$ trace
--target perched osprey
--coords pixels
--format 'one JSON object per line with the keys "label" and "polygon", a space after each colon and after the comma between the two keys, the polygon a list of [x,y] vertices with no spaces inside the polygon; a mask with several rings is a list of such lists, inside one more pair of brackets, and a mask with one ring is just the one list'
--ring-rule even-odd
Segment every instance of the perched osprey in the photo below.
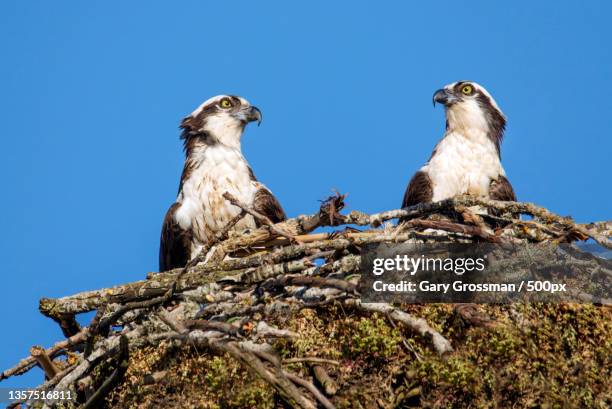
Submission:
{"label": "perched osprey", "polygon": [[[283,221],[286,217],[281,205],[268,189],[256,179],[252,170],[241,152],[241,138],[246,125],[254,120],[260,123],[262,118],[260,110],[244,99],[236,96],[222,95],[211,98],[198,107],[192,114],[185,118],[180,125],[186,158],[181,178],[176,201],[168,210],[164,220],[161,235],[159,257],[159,270],[164,271],[186,265],[215,234],[226,226],[229,221],[240,213],[241,209],[229,203],[222,195],[227,191],[242,202],[268,217],[274,222]],[[257,226],[253,216],[247,215],[232,228],[238,231]]]}
{"label": "perched osprey", "polygon": [[448,85],[434,93],[433,99],[434,107],[436,102],[444,104],[446,108],[446,132],[436,146],[429,160],[411,179],[404,195],[402,208],[424,202],[438,201],[458,195],[467,194],[499,200],[514,201],[515,195],[501,164],[500,149],[506,122],[505,117],[490,94],[481,86],[473,82],[459,81]]}

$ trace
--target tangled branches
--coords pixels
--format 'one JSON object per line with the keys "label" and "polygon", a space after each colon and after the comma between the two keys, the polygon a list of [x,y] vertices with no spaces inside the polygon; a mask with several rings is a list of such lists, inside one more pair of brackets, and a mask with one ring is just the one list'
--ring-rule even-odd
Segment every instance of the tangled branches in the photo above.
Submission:
{"label": "tangled branches", "polygon": [[[325,370],[325,366],[337,364],[332,360],[316,357],[295,357],[292,362],[312,360],[314,366],[313,374],[323,391],[314,383],[292,372],[273,345],[275,340],[295,341],[301,334],[270,324],[280,315],[298,311],[304,308],[324,308],[328,305],[338,305],[349,311],[358,311],[363,314],[380,313],[426,339],[440,356],[454,351],[451,343],[425,320],[389,304],[362,303],[356,290],[360,260],[360,248],[368,243],[440,240],[440,232],[445,240],[459,239],[492,242],[566,242],[590,238],[610,249],[610,222],[581,225],[529,203],[501,202],[470,197],[463,197],[370,215],[355,211],[345,215],[338,214],[344,205],[344,196],[338,194],[326,200],[317,214],[297,217],[276,225],[227,193],[226,199],[243,210],[186,268],[150,274],[144,280],[56,299],[43,298],[40,302],[41,313],[57,321],[68,338],[47,349],[34,348],[32,355],[0,374],[0,380],[21,374],[38,365],[44,369],[48,379],[39,389],[44,390],[75,390],[83,407],[95,407],[124,374],[131,350],[165,341],[180,345],[196,345],[212,352],[227,354],[267,382],[288,405],[299,408],[335,407],[329,398],[339,388]],[[232,235],[231,227],[248,213],[260,222],[261,229]],[[107,360],[115,361],[115,369],[102,381],[92,379],[93,368]],[[345,229],[329,233],[312,233],[318,226],[372,226],[370,230]],[[79,328],[75,315],[94,310],[98,312],[88,327]],[[384,223],[399,218],[404,222],[396,227]],[[534,218],[528,221],[517,218],[518,213],[530,215]],[[44,407],[54,407],[57,401],[47,400]],[[69,359],[59,364],[59,355],[68,355]]]}

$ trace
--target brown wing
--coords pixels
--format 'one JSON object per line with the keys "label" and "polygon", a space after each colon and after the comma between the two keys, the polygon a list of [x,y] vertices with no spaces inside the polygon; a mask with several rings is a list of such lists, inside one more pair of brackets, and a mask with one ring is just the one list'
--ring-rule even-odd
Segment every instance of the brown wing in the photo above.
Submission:
{"label": "brown wing", "polygon": [[180,267],[185,267],[190,258],[192,236],[191,231],[184,231],[175,220],[174,216],[176,211],[180,205],[179,203],[174,203],[167,212],[163,223],[160,241],[159,258],[159,271],[165,271]]}
{"label": "brown wing", "polygon": [[425,171],[417,171],[410,181],[405,192],[402,203],[402,208],[414,205],[421,203],[430,202],[433,196],[433,188],[431,180]]}
{"label": "brown wing", "polygon": [[267,188],[261,187],[256,193],[254,198],[253,205],[253,209],[267,216],[272,222],[277,223],[286,220],[286,215],[279,202]]}
{"label": "brown wing", "polygon": [[489,191],[489,195],[490,199],[498,200],[503,201],[516,201],[516,197],[513,189],[508,179],[504,176],[499,176],[498,179],[491,181]]}

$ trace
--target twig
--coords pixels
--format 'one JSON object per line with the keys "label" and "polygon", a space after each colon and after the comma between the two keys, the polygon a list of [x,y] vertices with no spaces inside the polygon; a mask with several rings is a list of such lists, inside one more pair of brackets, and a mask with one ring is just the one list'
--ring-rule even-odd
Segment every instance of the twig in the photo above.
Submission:
{"label": "twig", "polygon": [[39,346],[33,346],[30,350],[31,355],[38,363],[43,370],[47,378],[48,379],[52,379],[59,371],[59,370],[52,361],[49,356],[46,352],[45,349]]}
{"label": "twig", "polygon": [[[175,279],[179,291],[189,290],[208,283],[212,283],[224,276],[232,274],[238,278],[246,269],[261,266],[264,260],[276,263],[296,258],[310,251],[318,249],[337,250],[345,249],[352,245],[359,246],[364,244],[396,240],[403,241],[415,236],[413,232],[404,233],[397,235],[371,232],[367,233],[348,233],[343,237],[332,239],[324,239],[296,245],[286,246],[270,254],[264,259],[259,255],[224,261],[214,265],[201,265],[194,267],[193,272],[187,273],[181,279],[176,279],[179,270],[153,275],[151,279],[112,288],[82,293],[59,299],[41,299],[40,311],[47,316],[54,316],[58,314],[72,314],[89,311],[96,308],[105,303],[123,303],[163,296]],[[253,282],[270,276],[266,274],[259,276],[255,274],[248,282]],[[437,206],[427,207],[428,210],[439,207],[439,202]],[[279,271],[284,269],[283,265],[278,265]],[[266,266],[261,269],[278,268]],[[161,302],[163,298],[152,304]]]}
{"label": "twig", "polygon": [[318,401],[327,409],[335,409],[335,406],[315,387],[312,383],[307,381],[303,379],[298,376],[286,371],[284,371],[285,376],[294,383],[299,385],[303,387],[313,394]]}
{"label": "twig", "polygon": [[350,282],[344,280],[313,276],[291,275],[286,275],[270,281],[268,285],[273,286],[286,286],[290,285],[299,286],[307,286],[329,288],[334,288],[348,292],[354,292],[356,288],[356,285]]}
{"label": "twig", "polygon": [[[463,196],[436,202],[419,204],[402,209],[397,209],[369,215],[358,211],[354,211],[343,217],[334,221],[334,225],[353,225],[378,227],[386,221],[400,218],[406,220],[429,215],[435,213],[441,213],[452,211],[459,213],[461,209],[474,206],[484,206],[504,213],[515,214],[527,214],[542,218],[547,221],[561,224],[588,233],[584,225],[577,225],[571,219],[558,216],[543,208],[530,203],[496,201],[472,196]],[[275,225],[284,230],[296,236],[311,231],[316,227],[329,225],[328,216],[322,216],[325,212],[322,205],[322,210],[316,215],[300,216]],[[264,229],[258,229],[249,234],[228,240],[223,243],[223,247],[226,252],[231,252],[237,249],[251,246],[255,243],[263,243],[270,240],[269,232]],[[606,246],[610,245],[601,234],[594,232],[589,232],[588,236]]]}
{"label": "twig", "polygon": [[450,232],[465,234],[479,237],[491,242],[501,242],[500,238],[488,232],[484,229],[478,226],[467,225],[445,221],[423,220],[417,219],[406,222],[409,226],[444,230]]}
{"label": "twig", "polygon": [[612,236],[612,221],[603,221],[601,222],[597,222],[584,225],[582,224],[576,225],[581,229],[595,241],[608,249],[612,249],[612,241],[608,238]]}
{"label": "twig", "polygon": [[187,328],[190,329],[199,329],[205,331],[217,331],[225,333],[229,335],[236,336],[241,335],[241,329],[233,325],[223,322],[209,321],[201,319],[195,320],[185,320],[181,323]]}
{"label": "twig", "polygon": [[295,332],[288,330],[284,330],[273,327],[269,325],[264,321],[260,321],[257,325],[256,329],[257,337],[265,338],[266,337],[286,338],[288,339],[299,338],[299,334]]}
{"label": "twig", "polygon": [[336,382],[331,378],[327,372],[322,366],[318,365],[313,365],[312,368],[313,374],[319,383],[324,389],[326,394],[330,396],[335,395],[338,390],[338,386]]}
{"label": "twig", "polygon": [[252,208],[241,202],[236,198],[228,192],[223,193],[223,197],[235,206],[239,207],[245,212],[251,215],[262,224],[267,226],[271,231],[278,235],[286,238],[291,241],[295,241],[294,236],[275,225],[268,217],[260,213]]}
{"label": "twig", "polygon": [[561,237],[565,235],[565,233],[559,230],[534,221],[522,220],[516,220],[504,228],[507,229],[512,228],[516,226],[523,227],[530,227],[535,230],[539,232],[543,232],[551,236],[556,237]]}
{"label": "twig", "polygon": [[[178,280],[178,291],[184,291],[194,289],[203,285],[214,283],[229,276],[234,276],[247,282],[256,282],[271,276],[296,271],[300,271],[312,265],[296,259],[284,265],[283,262],[300,256],[311,250],[326,247],[337,250],[344,249],[353,243],[348,239],[337,239],[318,242],[289,246],[274,253],[267,259],[271,262],[280,264],[265,265],[261,267],[261,274],[255,274],[251,268],[261,266],[265,260],[260,256],[252,256],[241,259],[228,260],[214,265],[199,265]],[[47,316],[58,311],[68,311],[74,314],[91,311],[105,304],[124,304],[134,301],[147,300],[152,299],[151,303],[155,306],[164,300],[163,295],[167,293],[180,269],[169,272],[155,274],[151,279],[138,281],[123,285],[92,291],[88,291],[57,299],[43,298],[40,303],[40,312]],[[369,235],[361,238],[364,242],[374,241],[367,238],[376,236]],[[249,278],[240,274],[248,273]],[[378,239],[384,241],[384,237]]]}
{"label": "twig", "polygon": [[185,265],[172,282],[168,291],[164,294],[165,300],[161,303],[165,303],[171,299],[176,293],[179,281],[192,267],[203,261],[212,247],[219,242],[226,239],[229,232],[246,214],[244,210],[229,221],[221,231],[217,233],[213,239],[206,243],[197,255]]}
{"label": "twig", "polygon": [[247,213],[243,209],[241,212],[229,221],[223,229],[215,234],[214,239],[206,243],[195,258],[190,261],[185,268],[185,270],[195,265],[204,260],[207,254],[213,246],[227,239],[229,233],[232,229]]}
{"label": "twig", "polygon": [[212,347],[223,352],[226,352],[243,364],[275,388],[281,397],[289,404],[294,407],[304,409],[315,409],[314,403],[302,395],[289,379],[288,380],[283,371],[274,367],[270,370],[264,365],[260,359],[251,352],[242,351],[235,342],[215,341],[209,342]]}
{"label": "twig", "polygon": [[[277,390],[280,396],[292,407],[304,409],[315,409],[315,404],[302,395],[299,391],[286,377],[280,366],[280,359],[274,359],[272,353],[268,350],[262,350],[258,348],[252,343],[248,341],[239,343],[235,341],[218,339],[206,336],[202,337],[192,337],[193,332],[188,334],[174,333],[184,340],[189,339],[194,342],[203,341],[205,345],[217,351],[226,353],[243,364],[251,371],[259,376]],[[267,361],[268,360],[274,364],[270,369],[266,367],[257,355],[265,356]],[[172,327],[180,328],[179,324],[171,324]],[[183,322],[182,326],[189,327],[189,323]],[[174,319],[166,317],[170,322]]]}
{"label": "twig", "polygon": [[283,363],[289,364],[294,363],[308,362],[317,363],[321,363],[333,365],[340,365],[339,361],[315,357],[299,357],[297,358],[291,358],[285,359],[284,358]]}
{"label": "twig", "polygon": [[[55,344],[50,348],[45,350],[45,354],[51,358],[53,358],[63,351],[75,346],[83,343],[88,334],[88,328],[84,328],[81,332],[69,338]],[[14,367],[0,373],[0,381],[8,378],[12,376],[21,375],[33,367],[37,362],[33,355],[22,360]]]}
{"label": "twig", "polygon": [[586,224],[579,224],[579,226],[585,229],[597,234],[601,234],[602,236],[607,238],[612,236],[612,220],[608,221],[604,221],[594,222]]}
{"label": "twig", "polygon": [[[61,378],[55,387],[56,390],[66,390],[85,374],[92,369],[94,364],[103,358],[111,355],[119,346],[121,337],[116,335],[109,338],[104,339],[98,343],[97,347],[89,356],[84,359]],[[143,339],[144,331],[144,327],[138,327],[133,330],[122,335],[127,337],[129,342],[132,343]],[[49,400],[46,404],[53,404],[54,400]]]}
{"label": "twig", "polygon": [[157,316],[167,325],[173,330],[178,333],[183,334],[188,331],[188,327],[182,322],[173,318],[164,308],[160,308],[158,312],[157,311]]}
{"label": "twig", "polygon": [[504,212],[511,213],[517,213],[528,214],[538,218],[549,224],[557,223],[566,226],[587,237],[591,238],[606,248],[612,249],[612,241],[597,232],[586,228],[579,224],[576,224],[571,218],[559,216],[542,207],[536,205],[532,203],[522,202],[512,202],[498,201],[476,197],[467,196],[453,199],[456,202],[460,202],[473,203],[470,205],[479,205],[497,209]]}
{"label": "twig", "polygon": [[[418,352],[409,344],[403,336],[402,337],[402,343],[407,350],[414,354],[418,361],[422,363],[422,358]],[[389,321],[394,329],[398,327],[397,326],[392,317],[388,314],[387,313],[387,317]]]}
{"label": "twig", "polygon": [[162,304],[167,301],[172,290],[171,286],[163,296],[147,300],[131,302],[121,306],[108,316],[100,320],[99,324],[97,326],[90,328],[90,337],[93,337],[99,334],[106,335],[109,331],[111,326],[127,312],[137,309],[148,308]]}
{"label": "twig", "polygon": [[238,344],[243,351],[251,352],[261,358],[272,364],[276,368],[280,368],[281,363],[281,359],[278,353],[270,344],[266,343],[257,343],[250,341],[242,341]]}
{"label": "twig", "polygon": [[128,368],[129,360],[129,348],[127,336],[123,335],[120,337],[119,350],[117,361],[117,366],[111,374],[93,394],[82,407],[84,409],[91,409],[100,407],[101,400],[105,398],[113,388],[123,377]]}
{"label": "twig", "polygon": [[404,324],[424,337],[430,338],[436,351],[441,355],[454,351],[449,341],[438,332],[431,328],[427,322],[421,318],[416,318],[405,312],[399,310],[386,303],[363,303],[358,299],[346,299],[345,304],[349,306],[353,306],[366,311],[374,312],[378,312],[382,314],[387,314],[394,319]]}

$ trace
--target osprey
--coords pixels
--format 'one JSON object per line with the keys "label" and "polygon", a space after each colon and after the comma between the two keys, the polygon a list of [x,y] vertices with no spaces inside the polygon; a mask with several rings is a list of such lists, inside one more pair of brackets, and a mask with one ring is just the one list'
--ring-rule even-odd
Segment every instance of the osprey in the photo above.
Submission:
{"label": "osprey", "polygon": [[446,130],[443,137],[436,146],[429,160],[411,179],[404,195],[402,207],[406,207],[420,203],[440,201],[457,195],[468,194],[498,200],[515,201],[515,193],[507,178],[501,164],[500,149],[506,122],[505,117],[492,97],[483,87],[473,82],[459,81],[448,85],[434,93],[433,99],[434,107],[437,102],[446,106]]}
{"label": "osprey", "polygon": [[[268,217],[276,223],[286,219],[285,213],[277,200],[267,188],[256,179],[252,170],[241,152],[241,138],[246,125],[254,120],[260,123],[262,118],[260,110],[244,99],[236,96],[220,95],[207,100],[190,115],[184,119],[180,125],[186,158],[181,178],[176,202],[169,208],[164,219],[162,228],[159,255],[159,270],[163,271],[184,266],[192,259],[198,255],[203,246],[207,243],[235,217],[243,210],[229,203],[222,195],[227,191],[242,202]],[[246,215],[231,229],[238,231],[258,226],[252,215]]]}

